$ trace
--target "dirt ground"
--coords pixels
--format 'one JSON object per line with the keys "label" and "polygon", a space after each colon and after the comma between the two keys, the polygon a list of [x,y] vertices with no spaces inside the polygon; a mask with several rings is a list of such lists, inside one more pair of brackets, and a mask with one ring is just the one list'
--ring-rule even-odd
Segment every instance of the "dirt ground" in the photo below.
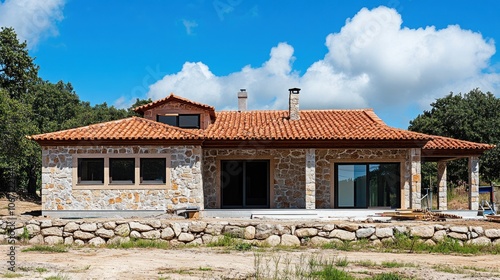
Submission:
{"label": "dirt ground", "polygon": [[[394,272],[412,279],[500,279],[500,255],[465,256],[430,254],[404,254],[365,252],[349,252],[326,249],[279,249],[259,248],[244,252],[220,248],[199,247],[195,248],[159,249],[109,249],[105,248],[73,247],[64,253],[26,252],[21,251],[28,246],[17,244],[16,249],[16,279],[45,279],[51,276],[60,276],[55,279],[254,279],[257,271],[261,277],[258,279],[272,279],[278,266],[278,279],[293,279],[284,277],[285,272],[305,268],[311,259],[336,261],[345,260],[348,266],[336,268],[350,272],[356,278],[368,278],[381,273]],[[16,215],[38,214],[40,205],[32,201],[17,200],[16,205]],[[7,254],[10,250],[9,245],[0,245],[0,273],[0,280],[13,275],[8,274]],[[498,228],[500,224],[481,221],[472,221],[459,220],[451,222],[463,225],[480,225],[486,228]],[[3,197],[0,201],[0,218],[7,214],[7,201]],[[396,264],[389,268],[391,262]]]}
{"label": "dirt ground", "polygon": [[[367,278],[380,273],[395,272],[412,279],[500,279],[500,256],[496,255],[470,256],[380,253],[368,252],[348,252],[323,249],[301,249],[291,250],[277,249],[255,250],[243,252],[218,248],[209,248],[205,247],[176,249],[115,249],[93,248],[73,248],[64,253],[22,252],[20,245],[16,256],[18,279],[44,279],[51,276],[58,276],[62,279],[255,279],[256,269],[262,272],[261,276],[273,276],[276,262],[282,273],[286,266],[290,269],[308,265],[303,263],[312,258],[317,258],[336,260],[347,260],[347,266],[338,268],[349,272],[357,278]],[[7,264],[3,260],[0,265],[0,271],[7,272]],[[388,268],[383,262],[397,263],[399,267]],[[7,245],[1,245],[0,252],[7,252]]]}

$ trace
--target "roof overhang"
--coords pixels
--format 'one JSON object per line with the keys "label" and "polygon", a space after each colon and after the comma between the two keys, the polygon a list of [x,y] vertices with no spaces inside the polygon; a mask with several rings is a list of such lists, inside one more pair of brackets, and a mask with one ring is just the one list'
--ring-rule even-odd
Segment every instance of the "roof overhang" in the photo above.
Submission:
{"label": "roof overhang", "polygon": [[198,139],[167,140],[159,139],[144,140],[138,139],[140,140],[35,140],[41,147],[48,146],[129,146],[133,145],[162,146],[168,145],[169,146],[187,146],[191,145],[196,146],[201,146],[204,140]]}
{"label": "roof overhang", "polygon": [[254,149],[277,148],[347,148],[345,149],[354,148],[364,149],[371,148],[420,148],[425,145],[426,141],[404,140],[371,140],[367,139],[359,140],[264,140],[252,140],[254,139],[246,140],[214,140],[206,139],[203,144],[203,148],[236,148],[247,149],[249,148]]}

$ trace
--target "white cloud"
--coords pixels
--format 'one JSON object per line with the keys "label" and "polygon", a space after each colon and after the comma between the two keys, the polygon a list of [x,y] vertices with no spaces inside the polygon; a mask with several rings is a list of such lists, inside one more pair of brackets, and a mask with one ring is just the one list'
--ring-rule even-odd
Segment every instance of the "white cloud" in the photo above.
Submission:
{"label": "white cloud", "polygon": [[345,26],[337,33],[329,34],[326,39],[327,53],[323,59],[312,64],[302,76],[293,70],[293,47],[284,42],[271,49],[269,60],[258,67],[245,66],[241,70],[225,76],[215,76],[203,62],[186,62],[180,72],[165,76],[151,86],[147,96],[153,99],[163,98],[170,92],[201,102],[213,105],[219,110],[237,108],[236,92],[241,88],[246,88],[249,93],[249,109],[286,109],[288,100],[287,88],[301,87],[301,108],[352,108],[369,107],[385,111],[392,110],[401,112],[417,103],[424,107],[436,98],[442,97],[451,91],[458,92],[467,92],[474,88],[478,87],[484,91],[498,92],[500,88],[500,73],[487,73],[488,69],[492,69],[489,60],[495,53],[494,41],[482,38],[481,34],[462,29],[455,24],[439,30],[432,26],[416,29],[402,28],[402,19],[396,10],[385,7],[380,7],[372,10],[362,9],[351,19],[346,20]]}
{"label": "white cloud", "polygon": [[64,0],[46,0],[42,1],[38,0],[5,0],[5,2],[0,2],[0,26],[7,27],[13,27],[21,41],[27,40],[29,48],[35,47],[42,38],[49,36],[57,36],[58,34],[56,23],[62,20],[63,18],[62,10],[64,6]]}
{"label": "white cloud", "polygon": [[188,35],[192,35],[193,33],[193,29],[198,26],[197,22],[195,21],[191,21],[184,19],[183,18],[182,22],[185,28],[186,28],[186,32]]}

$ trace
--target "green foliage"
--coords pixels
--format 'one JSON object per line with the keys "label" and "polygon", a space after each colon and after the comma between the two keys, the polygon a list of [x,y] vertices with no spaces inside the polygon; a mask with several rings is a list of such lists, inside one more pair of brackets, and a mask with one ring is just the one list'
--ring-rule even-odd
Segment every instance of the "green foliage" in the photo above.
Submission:
{"label": "green foliage", "polygon": [[25,227],[23,228],[23,232],[19,237],[19,239],[23,241],[27,240],[31,237],[30,236],[28,229]]}
{"label": "green foliage", "polygon": [[22,252],[28,252],[33,251],[40,252],[59,253],[63,253],[68,252],[68,248],[64,245],[60,244],[58,245],[51,246],[45,245],[34,245],[30,247],[23,249]]}
{"label": "green foliage", "polygon": [[406,279],[395,273],[382,273],[377,275],[372,278],[374,280],[399,280]]}
{"label": "green foliage", "polygon": [[18,278],[23,276],[22,274],[11,272],[7,272],[3,274],[3,278]]}
{"label": "green foliage", "polygon": [[251,249],[252,245],[248,243],[243,242],[240,238],[235,237],[230,234],[225,234],[221,238],[217,238],[213,241],[207,244],[208,247],[227,247],[232,248],[239,251],[247,251]]}
{"label": "green foliage", "polygon": [[155,240],[137,239],[135,240],[131,240],[127,242],[120,243],[114,244],[107,244],[106,247],[109,248],[127,249],[132,248],[151,248],[164,249],[168,249],[170,248],[170,244],[168,242]]}
{"label": "green foliage", "polygon": [[20,101],[25,104],[29,104],[30,96],[32,93],[34,85],[39,81],[38,74],[38,66],[34,64],[34,59],[29,56],[26,42],[20,43],[13,28],[6,28],[2,27],[0,30],[0,88],[4,89],[9,92],[10,98]]}
{"label": "green foliage", "polygon": [[71,278],[65,275],[59,274],[55,275],[57,276],[52,276],[44,278],[44,280],[70,280]]}
{"label": "green foliage", "polygon": [[[468,93],[455,95],[451,93],[443,98],[440,98],[431,104],[431,110],[425,111],[410,122],[409,130],[435,135],[450,137],[463,140],[497,145],[496,148],[485,153],[481,158],[481,165],[480,174],[484,180],[490,182],[499,179],[500,161],[500,117],[500,99],[496,98],[491,92],[483,93],[478,89],[474,89]],[[458,184],[462,181],[465,182],[468,180],[466,159],[458,161],[453,161],[448,164],[448,171],[447,173],[449,181]],[[425,179],[425,172],[423,184],[426,184]]]}

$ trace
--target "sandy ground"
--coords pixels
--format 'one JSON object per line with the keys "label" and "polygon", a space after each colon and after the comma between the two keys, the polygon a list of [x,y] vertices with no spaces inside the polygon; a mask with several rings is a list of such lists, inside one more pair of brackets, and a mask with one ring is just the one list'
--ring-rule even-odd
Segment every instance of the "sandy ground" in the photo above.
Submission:
{"label": "sandy ground", "polygon": [[[350,272],[357,278],[366,278],[385,272],[396,272],[413,279],[500,279],[500,256],[496,255],[468,256],[416,254],[405,254],[362,252],[350,252],[322,249],[275,250],[277,249],[254,250],[243,252],[219,248],[209,248],[205,247],[176,249],[116,249],[94,248],[72,248],[66,253],[21,252],[23,246],[19,246],[16,256],[17,268],[16,273],[21,274],[15,279],[44,279],[50,276],[58,275],[67,279],[253,279],[257,268],[264,275],[272,275],[277,262],[282,272],[285,268],[307,267],[307,261],[312,258],[336,260],[347,259],[348,263],[347,267],[337,267]],[[406,265],[405,267],[389,268],[382,266],[382,262],[395,262]],[[7,276],[7,263],[3,260],[0,265],[0,276]],[[0,252],[8,252],[8,245],[0,245]],[[365,266],[362,262],[374,262],[376,265]]]}
{"label": "sandy ground", "polygon": [[[18,244],[16,248],[16,279],[44,279],[51,276],[60,276],[60,279],[255,279],[255,275],[258,270],[263,279],[272,279],[277,262],[280,273],[278,279],[296,279],[283,277],[284,270],[307,269],[307,261],[312,259],[347,260],[348,266],[338,268],[351,272],[356,278],[369,278],[374,275],[386,272],[395,272],[412,279],[500,279],[500,255],[464,256],[430,254],[403,254],[364,252],[349,252],[321,249],[297,249],[293,250],[277,249],[254,249],[244,252],[220,248],[200,247],[196,248],[158,249],[108,249],[104,248],[74,247],[65,253],[21,252],[26,246]],[[41,205],[28,201],[17,200],[16,205],[16,215],[36,214]],[[0,279],[7,279],[8,274],[7,253],[9,253],[9,245],[0,245]],[[485,228],[498,228],[500,224],[481,221],[472,221],[456,220],[448,223],[464,225],[479,225]],[[0,218],[7,214],[7,202],[4,197],[0,202]],[[382,265],[383,262],[395,262],[403,267],[388,268]],[[373,262],[367,267],[366,262]]]}

